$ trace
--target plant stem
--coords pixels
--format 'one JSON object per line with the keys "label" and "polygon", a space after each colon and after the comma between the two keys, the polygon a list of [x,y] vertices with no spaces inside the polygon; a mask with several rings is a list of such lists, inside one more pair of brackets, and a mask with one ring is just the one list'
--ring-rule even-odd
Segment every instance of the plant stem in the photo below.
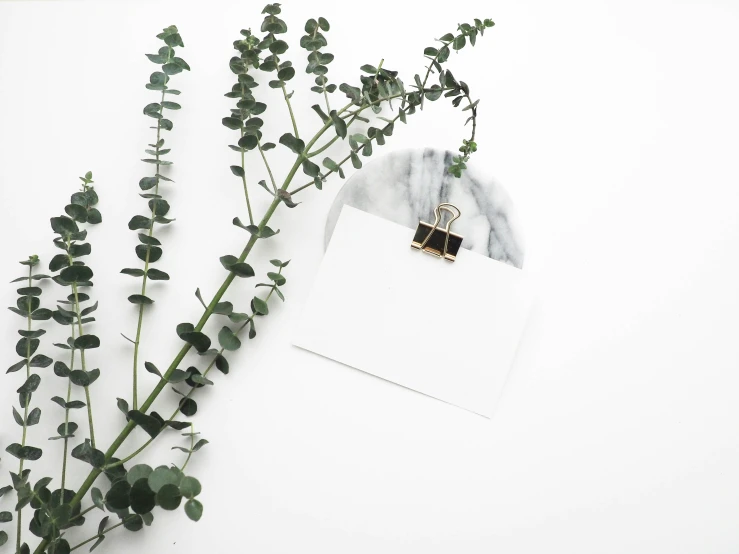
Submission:
{"label": "plant stem", "polygon": [[[137,327],[134,344],[132,380],[132,406],[135,411],[138,407],[138,359],[140,340],[143,323],[143,317],[145,305],[139,303]],[[154,194],[158,195],[158,192],[160,180],[158,176],[160,172],[160,152],[159,142],[161,138],[161,117],[157,121],[155,148],[156,170],[155,169],[156,183],[154,189]],[[141,295],[145,297],[150,259],[151,246],[147,244],[145,259],[144,275],[142,277]],[[150,211],[150,222],[148,232],[148,238],[153,237],[154,221],[156,214],[157,203],[155,198]],[[164,108],[162,104],[165,98],[165,90],[162,90],[160,101],[160,106],[159,113],[162,114]],[[169,62],[173,48],[168,47],[167,60],[166,64]]]}
{"label": "plant stem", "polygon": [[[17,511],[17,529],[16,546],[17,552],[20,552],[22,541],[22,511],[19,507]],[[26,445],[27,429],[28,407],[30,401],[30,397],[26,397],[25,401],[21,447]],[[30,358],[31,338],[26,338],[26,380],[30,379]],[[26,305],[27,317],[27,331],[32,331],[31,304],[31,296],[29,295]],[[32,265],[29,263],[28,286],[32,287]],[[19,476],[23,473],[24,460],[22,457],[19,461],[19,467],[18,474]]]}
{"label": "plant stem", "polygon": [[284,98],[287,104],[294,132],[295,138],[300,139],[299,135],[296,121],[291,104],[289,96],[286,91],[284,83],[281,88],[283,93]]}
{"label": "plant stem", "polygon": [[[84,389],[86,398],[89,429],[90,431],[90,436],[91,446],[95,449],[95,440],[92,409],[90,399],[89,386],[85,386]],[[77,323],[79,336],[84,335],[78,290],[76,282],[72,284],[72,288],[74,297],[74,306],[77,319]],[[81,348],[80,351],[81,369],[86,372],[85,349]],[[70,254],[70,264],[72,259]]]}
{"label": "plant stem", "polygon": [[[192,346],[188,343],[183,346],[175,357],[159,382],[154,388],[140,408],[140,411],[145,413],[161,393],[171,375],[187,354]],[[221,299],[235,278],[235,274],[230,272],[212,299],[195,327],[194,331],[201,331],[213,312],[217,304]],[[79,504],[102,472],[102,468],[93,468],[79,488],[77,492],[70,502],[72,508]],[[136,426],[133,422],[129,421],[110,446],[105,453],[106,462],[111,459]],[[282,202],[276,196],[270,204],[258,226],[260,230],[268,223],[277,208]],[[305,157],[301,155],[295,161],[280,190],[286,190]],[[244,262],[258,240],[256,236],[252,235],[238,258],[238,262]],[[333,124],[329,122],[324,124],[306,146],[307,152]],[[43,539],[35,549],[33,554],[42,554],[48,545],[48,540]],[[340,112],[346,111],[351,106],[350,102]]]}
{"label": "plant stem", "polygon": [[[250,201],[248,191],[247,183],[245,173],[245,153],[243,147],[241,150],[241,165],[242,173],[241,177],[246,201],[249,219],[251,225],[255,224],[254,223]],[[243,125],[240,130],[241,137],[243,138],[244,134],[244,130]],[[261,146],[260,148],[259,148],[261,153]]]}
{"label": "plant stem", "polygon": [[277,185],[270,166],[261,145],[261,142],[258,141],[257,145],[265,166],[269,175],[272,185],[274,191],[277,192]]}
{"label": "plant stem", "polygon": [[114,525],[105,529],[100,533],[98,533],[86,540],[76,545],[70,549],[70,552],[75,550],[95,540],[109,532],[125,524],[129,520],[131,520],[136,517],[136,514],[131,514],[124,517],[121,521]]}
{"label": "plant stem", "polygon": [[195,443],[195,437],[194,426],[191,422],[190,430],[190,434],[191,444],[190,449],[184,462],[180,469],[183,473],[192,456],[193,451]]}
{"label": "plant stem", "polygon": [[[61,482],[62,498],[63,496],[65,487],[67,462],[69,437],[67,436],[70,409],[65,404],[65,431],[62,466],[61,478]],[[70,378],[68,376],[68,385],[65,403],[67,404],[71,401],[72,383]],[[76,348],[72,347],[70,357],[70,371],[74,371],[75,349]],[[75,329],[73,323],[71,326],[72,338],[72,342],[74,342],[75,334]]]}

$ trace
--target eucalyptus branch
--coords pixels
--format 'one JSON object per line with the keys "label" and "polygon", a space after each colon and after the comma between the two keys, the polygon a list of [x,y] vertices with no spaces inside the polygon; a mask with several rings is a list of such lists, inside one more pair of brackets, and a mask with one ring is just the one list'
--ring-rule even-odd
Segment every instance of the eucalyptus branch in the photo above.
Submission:
{"label": "eucalyptus branch", "polygon": [[[130,268],[123,269],[121,273],[141,278],[140,293],[129,296],[128,300],[139,308],[134,343],[132,375],[132,399],[133,409],[138,409],[138,360],[145,307],[154,301],[146,295],[148,280],[169,280],[169,275],[157,269],[149,268],[151,264],[159,260],[162,254],[161,242],[154,236],[155,224],[166,225],[174,221],[166,217],[171,205],[160,195],[160,183],[171,179],[162,174],[162,166],[170,166],[173,162],[161,158],[172,150],[163,147],[166,141],[161,137],[162,131],[171,131],[173,127],[172,121],[164,117],[164,110],[178,110],[182,107],[176,102],[165,100],[166,95],[179,95],[180,91],[169,87],[171,76],[191,68],[185,60],[175,55],[175,47],[185,47],[175,26],[170,26],[156,37],[164,41],[164,46],[160,47],[157,54],[146,54],[150,61],[161,66],[159,71],[152,72],[145,88],[161,92],[159,103],[149,103],[143,110],[143,114],[156,120],[156,141],[144,151],[151,157],[141,160],[155,166],[154,176],[142,178],[139,183],[143,198],[148,199],[149,217],[136,215],[129,221],[129,229],[136,231],[145,230],[137,235],[141,244],[135,248],[137,257],[144,262],[144,269]],[[153,189],[152,193],[146,192]]]}
{"label": "eucalyptus branch", "polygon": [[[25,282],[26,286],[17,289],[19,296],[15,307],[8,308],[25,319],[25,328],[18,331],[21,336],[15,347],[16,354],[24,358],[11,366],[6,372],[13,373],[25,367],[25,381],[18,390],[20,407],[23,411],[23,416],[13,407],[13,416],[16,422],[22,429],[20,443],[11,443],[5,450],[19,460],[18,474],[11,474],[18,499],[16,510],[16,550],[20,551],[22,544],[22,510],[29,495],[26,483],[30,470],[24,470],[24,462],[38,460],[42,454],[42,450],[27,444],[28,427],[40,423],[41,410],[37,408],[29,409],[32,395],[37,389],[41,381],[40,375],[32,372],[32,368],[49,366],[52,360],[41,354],[34,355],[40,344],[40,338],[46,331],[42,329],[33,330],[33,320],[49,320],[51,311],[40,308],[41,287],[35,287],[33,281],[43,279],[48,276],[33,273],[33,268],[39,264],[39,257],[34,255],[19,263],[28,267],[28,276],[16,278],[14,282]],[[0,512],[0,522],[12,521],[11,512]],[[8,536],[5,531],[0,531],[0,545],[8,541]],[[8,491],[6,487],[0,490],[0,497]]]}
{"label": "eucalyptus branch", "polygon": [[[196,323],[180,323],[175,331],[184,343],[163,372],[147,361],[143,367],[160,378],[142,403],[135,391],[131,410],[124,398],[117,401],[126,418],[121,431],[103,453],[88,440],[74,448],[72,456],[89,464],[92,468],[76,492],[63,489],[58,493],[58,504],[68,514],[58,518],[53,509],[48,511],[49,525],[39,532],[42,540],[34,552],[71,550],[59,531],[85,522],[80,506],[88,493],[96,507],[110,511],[121,519],[113,528],[102,522],[97,534],[74,548],[95,540],[97,545],[108,531],[120,525],[133,532],[152,522],[154,507],[170,510],[178,508],[184,499],[184,511],[195,522],[201,517],[203,508],[197,497],[201,484],[183,473],[193,453],[207,441],[197,438],[189,421],[177,421],[178,414],[191,418],[199,408],[193,397],[196,389],[214,384],[207,377],[214,367],[227,374],[228,368],[227,354],[241,346],[240,334],[248,327],[250,340],[255,334],[255,320],[269,313],[267,302],[273,293],[283,298],[280,288],[286,281],[280,270],[287,264],[273,259],[277,271],[268,274],[269,282],[257,284],[271,289],[265,298],[253,296],[249,312],[238,312],[223,298],[236,278],[252,278],[255,270],[246,262],[258,240],[267,240],[280,233],[267,225],[281,204],[296,208],[291,195],[312,185],[319,189],[333,172],[344,178],[343,168],[349,160],[356,169],[362,166],[362,157],[368,157],[393,134],[395,124],[423,108],[424,102],[450,96],[455,107],[466,101],[465,109],[471,111],[472,135],[464,143],[449,172],[459,176],[470,153],[474,151],[477,111],[467,86],[442,67],[452,50],[460,50],[493,24],[488,20],[459,25],[457,34],[443,35],[440,48],[427,48],[423,53],[430,61],[425,78],[414,77],[416,90],[407,91],[397,72],[364,64],[357,86],[344,83],[338,88],[350,100],[341,110],[331,109],[328,97],[337,87],[328,83],[325,72],[334,55],[322,52],[329,23],[323,18],[307,21],[301,46],[309,52],[306,73],[316,75],[316,86],[311,89],[324,97],[327,113],[318,105],[312,107],[323,123],[308,142],[301,140],[286,85],[296,75],[291,63],[280,59],[290,46],[280,38],[288,29],[277,3],[265,7],[260,39],[246,29],[233,45],[239,54],[228,63],[237,80],[226,96],[237,101],[223,125],[239,132],[236,144],[229,147],[239,153],[240,165],[230,166],[244,187],[249,215],[248,225],[235,218],[233,224],[249,234],[240,255],[223,255],[220,260],[227,276],[207,304],[197,292],[205,308]],[[260,73],[277,73],[268,86],[281,90],[291,116],[291,132],[283,133],[278,143],[296,154],[293,162],[279,186],[265,153],[277,144],[263,141],[262,130],[267,104],[256,99],[254,93]],[[166,179],[160,172],[161,139],[158,133],[153,162],[157,167],[155,176],[142,179],[144,190],[155,189],[147,198],[154,201],[140,235],[144,264],[141,297],[146,298],[144,285],[154,269],[148,266],[159,244],[154,244],[154,225],[163,214],[158,182]],[[167,427],[182,430],[190,445],[174,447],[188,454],[181,468],[140,464],[128,468],[124,465],[143,452]],[[60,307],[58,319],[76,322],[81,334],[85,314],[79,303],[90,298],[75,289],[88,285],[93,272],[77,260],[63,268],[57,282],[74,286],[68,301],[74,308],[74,312]],[[272,185],[259,182],[272,198],[261,219],[252,213],[246,177],[249,151],[258,149]],[[150,409],[168,385],[185,382],[191,389],[182,395],[172,416],[166,420]],[[73,230],[63,218],[55,218],[68,253],[84,238],[72,218]],[[161,36],[167,46],[155,63],[175,64],[169,50],[182,42],[175,27],[168,27]],[[114,457],[136,428],[150,435],[143,445],[122,459]],[[214,349],[205,328],[213,314],[227,318],[238,326],[223,325],[218,333],[219,349]],[[203,372],[192,366],[185,370],[178,369],[193,348],[201,355],[214,355]],[[310,160],[341,140],[346,149],[339,163],[325,157],[322,168]],[[58,361],[54,370],[75,385],[80,379],[95,380],[91,372],[66,368]],[[150,77],[149,89],[163,90],[169,78],[166,70]],[[386,104],[392,110],[392,100],[400,100],[396,115],[390,119],[378,116]],[[105,494],[94,486],[98,477],[105,472],[112,484]],[[300,170],[312,180],[288,193]],[[81,335],[69,338],[74,349],[90,348]],[[134,352],[134,376],[137,370],[137,350],[142,334],[140,317]],[[149,110],[160,121],[165,100]],[[370,109],[382,123],[373,125],[363,114]],[[366,131],[356,132],[352,127],[358,122],[371,124]],[[439,84],[427,84],[432,72],[438,72]],[[19,475],[19,488],[28,487],[27,476]],[[69,394],[63,401],[66,413],[72,402]],[[65,420],[65,434],[73,423]],[[334,136],[325,141],[325,134],[331,130]]]}
{"label": "eucalyptus branch", "polygon": [[[268,315],[268,303],[272,295],[276,293],[283,302],[285,298],[279,287],[286,283],[286,279],[282,275],[282,269],[288,265],[290,261],[284,262],[275,259],[270,262],[278,269],[277,273],[272,272],[268,273],[269,283],[260,283],[256,287],[269,287],[269,293],[262,299],[256,297],[250,314],[233,312],[231,303],[222,302],[218,314],[227,316],[233,323],[242,323],[233,331],[226,327],[222,328],[218,338],[222,348],[217,351],[202,375],[193,368],[178,376],[178,382],[184,381],[192,387],[185,395],[173,387],[174,391],[181,396],[178,406],[161,426],[162,429],[168,426],[178,429],[184,428],[181,423],[175,422],[175,418],[182,412],[191,412],[197,409],[197,405],[193,403],[192,396],[198,388],[213,384],[206,378],[214,366],[224,373],[228,373],[229,366],[224,354],[228,350],[235,350],[241,346],[241,342],[238,338],[242,331],[249,325],[249,340],[256,337],[255,317]],[[131,454],[121,459],[106,465],[104,469],[108,470],[124,464],[140,454],[161,435],[157,432],[147,440]],[[197,449],[201,448],[207,441],[202,440],[197,444]]]}

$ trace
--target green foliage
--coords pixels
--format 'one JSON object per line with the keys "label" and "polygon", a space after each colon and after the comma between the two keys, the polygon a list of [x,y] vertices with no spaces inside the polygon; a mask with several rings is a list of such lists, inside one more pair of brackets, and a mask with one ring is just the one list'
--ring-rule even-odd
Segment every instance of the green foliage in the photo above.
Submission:
{"label": "green foliage", "polygon": [[[183,509],[188,518],[197,522],[203,515],[200,481],[184,473],[191,458],[209,442],[194,431],[191,420],[200,408],[194,397],[199,389],[218,385],[212,369],[228,376],[245,341],[256,339],[258,325],[275,309],[270,303],[273,295],[284,301],[285,269],[290,261],[270,260],[272,267],[247,306],[223,298],[234,279],[256,275],[248,259],[256,242],[279,234],[268,223],[279,207],[296,208],[295,194],[311,186],[321,190],[333,173],[343,179],[349,163],[357,169],[393,136],[395,129],[432,102],[446,99],[466,113],[470,130],[448,172],[460,177],[477,145],[475,140],[479,100],[473,100],[468,86],[446,67],[452,53],[471,47],[494,24],[488,19],[461,24],[423,50],[426,68],[405,84],[397,72],[384,67],[384,62],[360,64],[355,80],[337,85],[329,81],[328,73],[335,56],[327,51],[329,23],[323,16],[307,20],[298,44],[307,54],[306,72],[315,83],[309,88],[322,99],[312,107],[321,125],[313,137],[302,132],[292,108],[296,68],[288,58],[290,46],[280,4],[266,5],[258,34],[242,29],[228,66],[236,81],[225,95],[235,103],[221,123],[236,134],[228,147],[239,157],[229,168],[243,188],[247,215],[233,218],[233,224],[247,233],[242,253],[219,258],[228,275],[210,300],[195,292],[204,309],[196,324],[180,323],[175,329],[183,344],[169,366],[143,362],[143,367],[155,382],[153,391],[140,406],[138,399],[138,354],[143,335],[143,317],[157,289],[153,282],[170,280],[170,274],[153,266],[163,255],[164,246],[156,230],[173,222],[162,185],[171,183],[169,149],[163,134],[175,127],[169,113],[182,109],[171,80],[191,68],[175,51],[184,45],[176,26],[167,27],[157,35],[161,46],[146,58],[157,65],[144,87],[158,93],[142,109],[143,118],[157,134],[144,150],[143,161],[151,171],[137,182],[149,209],[130,218],[128,228],[136,232],[135,256],[143,263],[122,269],[121,274],[140,279],[141,287],[127,293],[138,319],[136,333],[124,338],[133,345],[132,397],[116,399],[123,429],[105,452],[95,442],[91,392],[102,371],[88,368],[88,361],[106,346],[88,328],[99,305],[89,297],[95,274],[86,262],[93,249],[87,240],[88,226],[102,222],[91,172],[80,178],[83,185],[63,208],[63,213],[50,221],[58,253],[48,260],[52,277],[35,271],[41,263],[37,255],[21,262],[29,273],[16,279],[18,298],[9,310],[25,321],[15,345],[16,360],[6,372],[26,374],[16,383],[19,403],[10,412],[21,434],[5,448],[20,466],[11,475],[12,484],[0,488],[0,497],[15,491],[17,515],[0,511],[0,525],[16,518],[41,540],[36,553],[63,554],[89,544],[94,551],[114,528],[135,532],[153,523],[155,511]],[[41,383],[41,369],[52,366],[66,393],[51,399],[63,412],[64,418],[53,423],[57,433],[49,439],[62,441],[64,456],[59,488],[50,490],[50,476],[31,482],[29,465],[43,455],[34,430],[49,419],[34,402]],[[127,465],[150,444],[172,434],[180,431],[185,442],[171,447],[185,457],[180,466]],[[86,505],[106,512],[91,538],[71,547],[64,530],[86,524],[80,507],[86,497]],[[291,128],[278,130],[265,123],[272,88],[283,100]],[[45,354],[45,329],[37,324],[53,318],[67,336],[54,345],[64,358],[55,360]],[[281,184],[269,163],[267,154],[278,143],[295,155]],[[172,414],[167,419],[150,408],[165,388],[179,396]],[[45,280],[50,278],[66,292],[53,311],[42,306]],[[250,193],[252,182],[267,191],[269,204],[261,218],[253,216]],[[66,479],[67,462],[92,471],[77,491],[70,489]],[[121,444],[135,440],[140,442],[124,459],[114,457]],[[88,415],[86,427],[71,420],[77,409]],[[345,106],[332,108],[331,98],[345,96]],[[278,140],[264,141],[265,128],[280,135]],[[252,161],[263,164],[266,175],[261,180]],[[291,189],[294,179],[306,175],[307,183]],[[216,327],[206,327],[214,314],[223,319]],[[19,540],[17,551],[30,554],[30,547]],[[101,473],[109,480],[109,487],[95,482]],[[33,510],[33,517],[23,519],[26,506]],[[0,530],[0,546],[9,538]],[[196,353],[198,361],[185,361]],[[316,157],[335,145],[334,151]]]}

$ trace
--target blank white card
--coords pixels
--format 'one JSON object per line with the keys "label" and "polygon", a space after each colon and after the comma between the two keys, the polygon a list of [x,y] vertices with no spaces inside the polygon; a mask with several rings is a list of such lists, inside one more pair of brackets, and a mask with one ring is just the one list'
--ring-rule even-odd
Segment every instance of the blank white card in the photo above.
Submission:
{"label": "blank white card", "polygon": [[415,231],[348,206],[344,206],[295,333],[293,344],[360,370],[487,417],[491,416],[512,364],[531,305],[532,296],[530,284],[522,271],[462,248],[453,264],[409,247]]}

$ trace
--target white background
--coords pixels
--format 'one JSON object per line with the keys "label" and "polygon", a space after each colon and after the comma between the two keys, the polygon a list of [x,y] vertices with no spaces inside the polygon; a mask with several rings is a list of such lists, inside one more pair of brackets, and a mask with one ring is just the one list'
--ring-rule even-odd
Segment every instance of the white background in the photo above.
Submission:
{"label": "white background", "polygon": [[[730,553],[739,549],[739,362],[738,225],[739,80],[737,68],[739,8],[736,2],[598,1],[472,1],[443,4],[378,1],[367,3],[288,1],[284,7],[294,43],[306,18],[324,15],[332,22],[329,51],[337,55],[329,75],[337,82],[356,80],[359,65],[385,59],[384,67],[400,70],[407,83],[423,66],[422,49],[459,22],[490,16],[498,25],[472,49],[451,58],[450,68],[481,97],[478,162],[506,186],[517,205],[527,239],[526,269],[538,284],[539,298],[497,413],[491,421],[289,346],[291,329],[321,259],[324,218],[340,181],[304,195],[299,209],[279,212],[273,222],[283,232],[255,250],[255,269],[263,275],[269,257],[289,257],[287,303],[261,324],[260,336],[232,358],[233,371],[203,395],[195,426],[212,442],[187,467],[204,483],[205,516],[194,525],[182,513],[157,515],[157,528],[106,540],[109,553],[205,551],[360,553]],[[0,2],[0,234],[4,239],[0,283],[23,273],[15,262],[34,252],[48,260],[54,253],[47,218],[60,213],[80,174],[93,170],[105,223],[91,234],[100,309],[95,329],[105,346],[89,356],[105,375],[94,387],[98,440],[107,445],[122,422],[114,397],[129,396],[130,348],[118,335],[134,330],[134,310],[126,300],[137,282],[117,271],[136,262],[127,220],[144,209],[136,184],[148,169],[138,161],[153,134],[140,110],[159,96],[143,87],[154,67],[142,55],[157,48],[156,32],[174,22],[181,28],[192,73],[176,77],[183,107],[169,136],[177,185],[168,195],[178,222],[162,234],[166,247],[160,267],[174,275],[170,284],[150,288],[157,303],[146,323],[143,357],[165,367],[178,347],[174,324],[199,317],[196,286],[209,297],[225,275],[216,257],[239,250],[246,236],[229,222],[245,212],[240,184],[227,168],[237,156],[227,148],[235,135],[220,124],[229,107],[231,43],[243,27],[259,28],[261,4],[204,2],[171,4],[32,2]],[[439,103],[398,131],[384,150],[413,146],[456,147],[462,136],[463,114]],[[44,400],[43,424],[30,432],[31,443],[45,447],[44,462],[56,476],[60,444],[46,442],[62,411]],[[15,374],[2,378],[2,447],[18,438],[8,405],[23,378]],[[319,122],[308,106],[318,101],[301,75],[294,101],[304,134]],[[8,312],[0,322],[6,365],[15,361],[12,336],[20,319]],[[284,107],[274,95],[266,134],[276,139],[288,129]],[[151,464],[179,461],[174,433],[145,457]],[[227,297],[245,310],[251,293],[243,281]],[[60,386],[50,369],[37,399],[49,398]],[[289,158],[280,147],[271,159],[282,176]],[[7,306],[16,302],[12,285],[2,294]],[[15,468],[15,460],[3,455],[2,473]],[[301,68],[303,53],[297,47],[288,54]],[[263,176],[255,159],[250,170],[254,182]],[[57,289],[44,294],[45,305],[60,295]]]}

